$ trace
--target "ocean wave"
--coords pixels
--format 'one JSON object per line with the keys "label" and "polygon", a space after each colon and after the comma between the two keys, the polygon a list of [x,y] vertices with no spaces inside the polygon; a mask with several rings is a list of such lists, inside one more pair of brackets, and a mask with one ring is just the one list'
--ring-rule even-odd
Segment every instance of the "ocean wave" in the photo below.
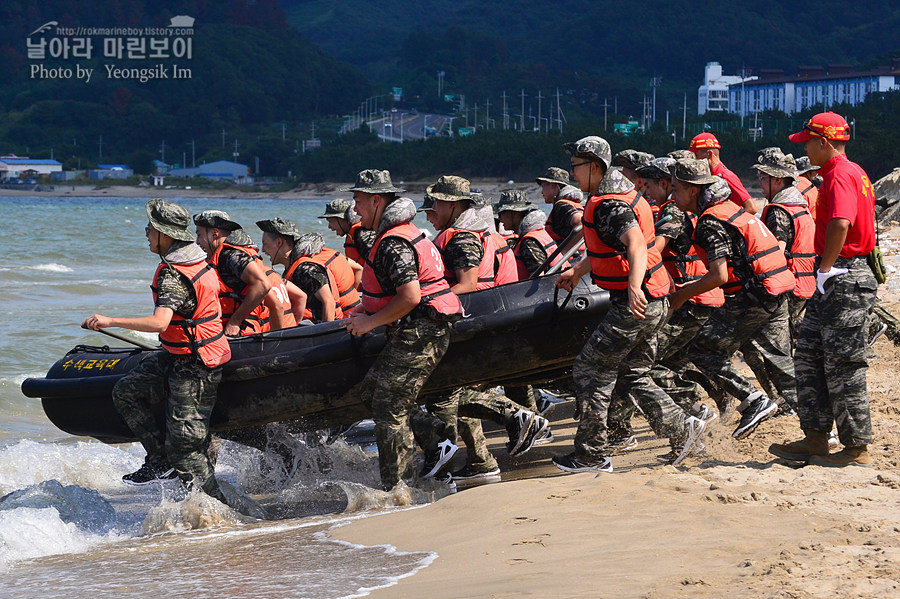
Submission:
{"label": "ocean wave", "polygon": [[63,273],[74,272],[72,268],[61,264],[55,263],[47,263],[45,264],[40,264],[36,266],[32,266],[24,267],[28,270],[35,270],[42,271]]}

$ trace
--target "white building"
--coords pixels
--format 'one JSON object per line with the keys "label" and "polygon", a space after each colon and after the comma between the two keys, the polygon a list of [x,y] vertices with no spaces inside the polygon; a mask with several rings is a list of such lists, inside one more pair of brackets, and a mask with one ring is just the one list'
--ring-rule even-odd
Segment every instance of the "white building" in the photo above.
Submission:
{"label": "white building", "polygon": [[721,64],[717,62],[708,62],[705,68],[704,84],[699,87],[698,94],[698,114],[702,115],[708,112],[723,112],[729,110],[729,87],[735,85],[739,85],[743,81],[749,81],[756,80],[755,76],[743,78],[739,75],[729,76],[723,75],[723,70]]}
{"label": "white building", "polygon": [[26,175],[33,177],[49,177],[51,173],[62,171],[62,164],[56,160],[40,159],[31,159],[26,157],[8,156],[0,156],[0,177],[7,179],[16,179]]}
{"label": "white building", "polygon": [[742,91],[740,86],[728,87],[728,111],[745,116],[768,110],[775,110],[790,114],[803,111],[815,105],[823,105],[826,110],[837,104],[856,105],[863,102],[868,94],[873,93],[900,90],[900,59],[895,59],[890,67],[881,67],[867,71],[856,71],[849,65],[830,65],[826,67],[799,67],[797,76],[785,76],[782,70],[761,70],[758,80],[745,83]]}

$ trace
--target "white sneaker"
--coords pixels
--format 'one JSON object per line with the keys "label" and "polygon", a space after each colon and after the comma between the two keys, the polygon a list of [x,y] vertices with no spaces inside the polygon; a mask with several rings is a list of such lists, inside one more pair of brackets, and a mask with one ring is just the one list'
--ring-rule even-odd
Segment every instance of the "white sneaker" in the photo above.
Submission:
{"label": "white sneaker", "polygon": [[458,446],[449,439],[445,439],[438,444],[437,452],[430,454],[426,454],[421,473],[419,478],[426,479],[434,477],[436,473],[440,471],[442,467],[450,461],[458,450]]}
{"label": "white sneaker", "polygon": [[684,446],[680,454],[672,463],[673,467],[679,465],[690,453],[695,443],[704,430],[707,422],[692,416],[685,418],[685,428],[687,436],[684,442]]}

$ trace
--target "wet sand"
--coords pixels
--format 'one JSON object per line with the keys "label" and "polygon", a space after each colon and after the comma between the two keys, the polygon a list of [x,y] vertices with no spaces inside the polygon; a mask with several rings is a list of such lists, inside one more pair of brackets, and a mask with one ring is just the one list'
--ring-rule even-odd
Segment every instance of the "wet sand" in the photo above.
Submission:
{"label": "wet sand", "polygon": [[[869,386],[876,443],[871,448],[875,467],[834,469],[792,466],[767,453],[769,444],[799,437],[798,421],[784,416],[765,422],[749,440],[737,441],[729,436],[737,421],[733,413],[717,420],[704,440],[707,454],[687,461],[685,467],[659,466],[654,457],[668,450],[665,442],[654,438],[646,424],[638,419],[640,446],[613,458],[614,474],[562,474],[550,462],[550,456],[571,451],[575,423],[571,418],[572,402],[561,405],[552,416],[555,443],[534,449],[516,463],[505,457],[502,432],[489,433],[493,453],[501,460],[504,482],[466,489],[422,509],[363,519],[334,532],[335,537],[363,544],[392,543],[402,550],[435,550],[440,556],[433,564],[394,587],[374,592],[371,597],[548,597],[747,598],[896,597],[900,592],[900,428],[895,379],[900,365],[900,351],[883,335],[873,346],[879,356],[870,362]],[[899,294],[889,290],[888,310],[900,314]]]}

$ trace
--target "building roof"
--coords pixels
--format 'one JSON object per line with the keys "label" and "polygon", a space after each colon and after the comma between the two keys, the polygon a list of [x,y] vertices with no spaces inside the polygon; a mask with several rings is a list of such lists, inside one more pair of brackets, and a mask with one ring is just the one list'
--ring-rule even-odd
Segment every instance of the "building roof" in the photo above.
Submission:
{"label": "building roof", "polygon": [[0,158],[0,161],[9,165],[55,165],[62,166],[61,163],[55,160],[45,159],[12,158]]}
{"label": "building roof", "polygon": [[810,83],[820,81],[828,81],[844,79],[852,79],[871,78],[883,76],[900,76],[900,68],[885,67],[864,71],[855,71],[844,65],[835,65],[829,69],[822,67],[817,68],[809,67],[799,67],[800,74],[796,76],[785,76],[777,71],[761,72],[760,78],[752,81],[747,81],[743,84],[747,87],[786,83]]}

